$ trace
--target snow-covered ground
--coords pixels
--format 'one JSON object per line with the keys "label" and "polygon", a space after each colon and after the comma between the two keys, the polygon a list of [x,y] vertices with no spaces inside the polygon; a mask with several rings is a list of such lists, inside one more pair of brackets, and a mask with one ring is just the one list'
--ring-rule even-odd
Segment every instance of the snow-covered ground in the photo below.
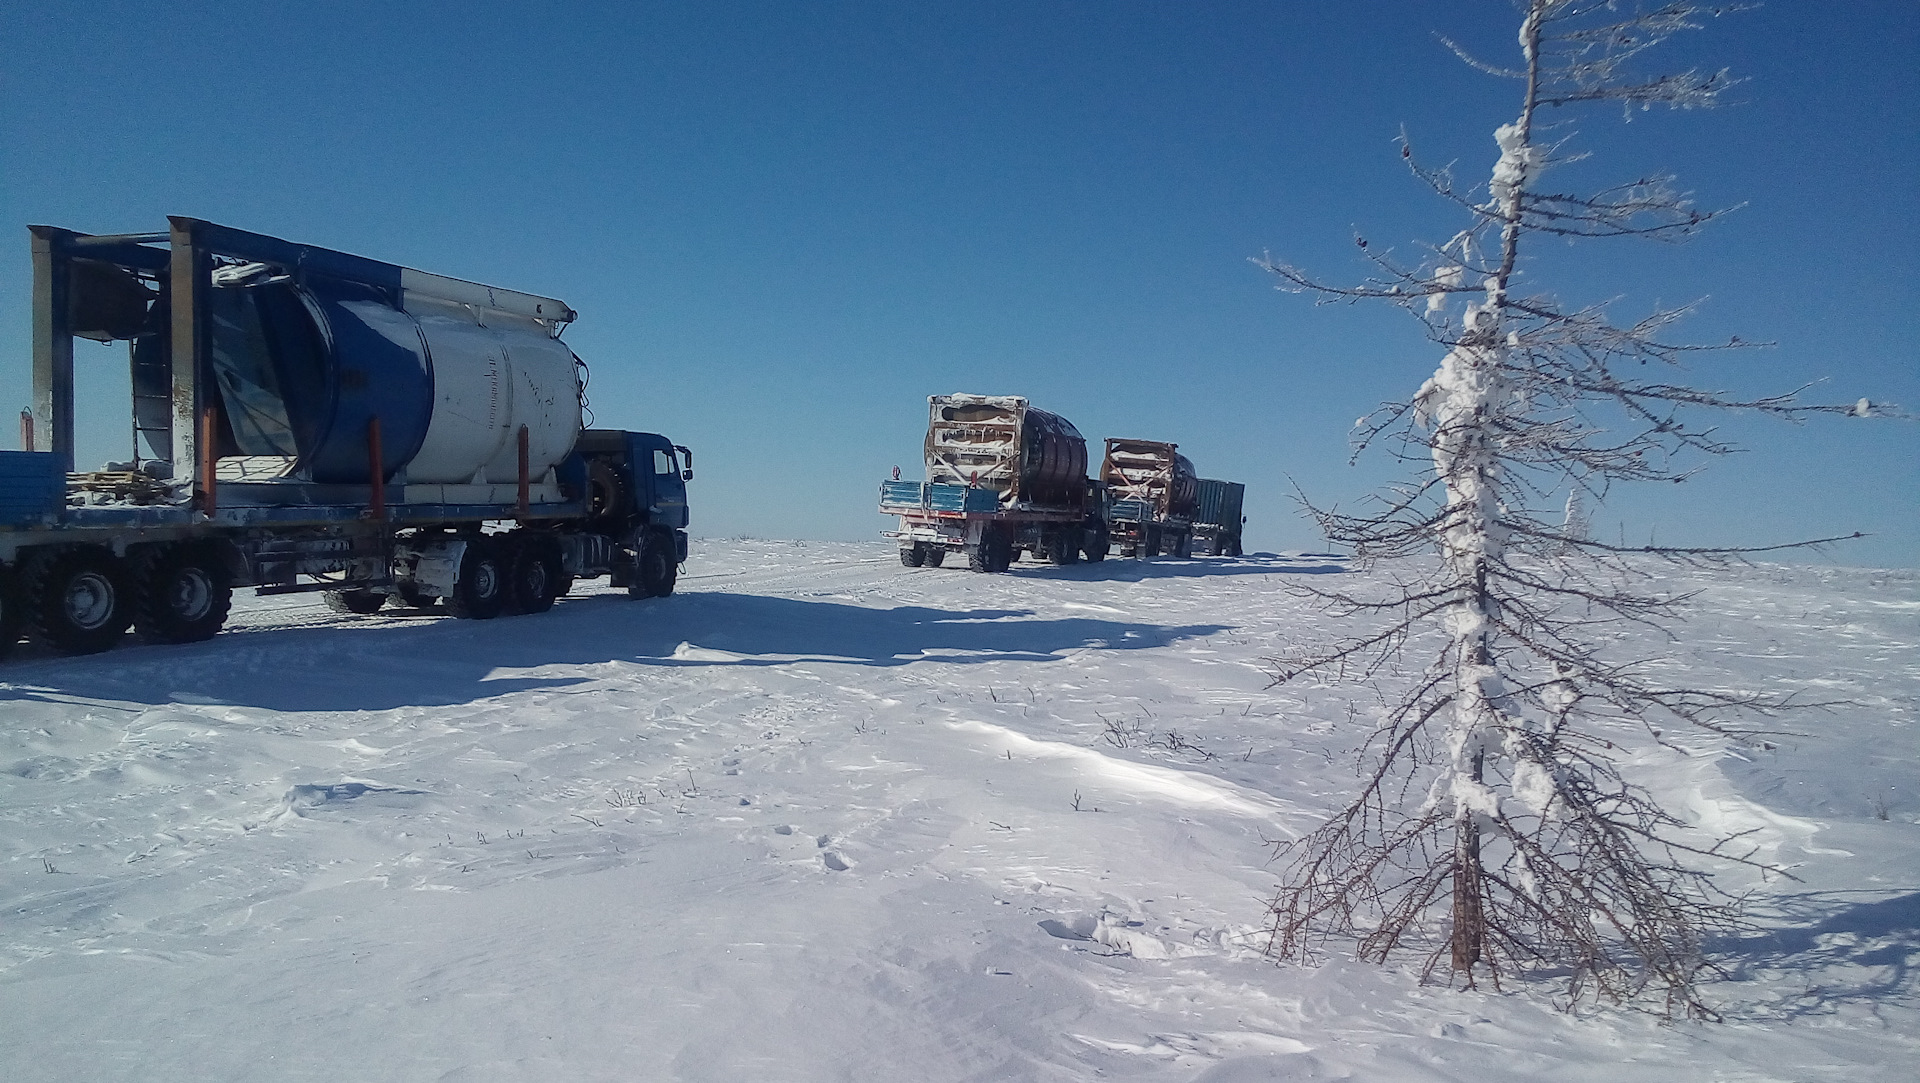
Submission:
{"label": "snow-covered ground", "polygon": [[1727,1023],[1666,1025],[1636,1012],[1558,1013],[1546,990],[1463,993],[1421,986],[1405,972],[1336,960],[1316,969],[1276,966],[1258,953],[1271,841],[1306,829],[1347,794],[1364,689],[1267,687],[1265,659],[1293,643],[1341,634],[1291,588],[1353,573],[1331,558],[1265,557],[1016,569],[1005,576],[901,568],[886,544],[701,541],[676,597],[638,602],[588,586],[544,615],[475,623],[401,615],[339,619],[307,597],[239,601],[232,630],[210,643],[64,659],[22,650],[0,670],[0,1080],[1062,1080],[1909,1081],[1920,1067],[1920,575],[1765,565],[1685,579],[1703,592],[1683,644],[1651,647],[1698,682],[1851,701],[1798,719],[1772,752],[1639,750],[1641,776],[1694,817],[1743,830],[1802,880],[1756,884],[1766,934],[1719,945],[1730,977],[1709,990]]}

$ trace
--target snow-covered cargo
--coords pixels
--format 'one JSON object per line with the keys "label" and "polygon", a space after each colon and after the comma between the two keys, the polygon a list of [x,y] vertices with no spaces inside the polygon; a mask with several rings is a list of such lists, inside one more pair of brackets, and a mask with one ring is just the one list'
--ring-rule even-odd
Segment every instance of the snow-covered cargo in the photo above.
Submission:
{"label": "snow-covered cargo", "polygon": [[1192,462],[1177,452],[1178,444],[1136,439],[1108,438],[1101,471],[1102,480],[1108,484],[1115,500],[1142,500],[1151,506],[1157,517],[1188,518],[1193,512],[1197,495],[1197,476]]}
{"label": "snow-covered cargo", "polygon": [[1003,505],[1081,509],[1085,503],[1087,456],[1085,440],[1068,419],[1031,406],[1023,397],[957,394],[929,397],[929,425],[925,442],[927,480],[997,490]]}
{"label": "snow-covered cargo", "polygon": [[1185,557],[1191,550],[1191,522],[1197,499],[1197,476],[1192,463],[1177,451],[1177,443],[1125,438],[1107,438],[1099,479],[1108,487],[1113,504],[1113,535],[1124,556],[1147,557],[1164,553]]}

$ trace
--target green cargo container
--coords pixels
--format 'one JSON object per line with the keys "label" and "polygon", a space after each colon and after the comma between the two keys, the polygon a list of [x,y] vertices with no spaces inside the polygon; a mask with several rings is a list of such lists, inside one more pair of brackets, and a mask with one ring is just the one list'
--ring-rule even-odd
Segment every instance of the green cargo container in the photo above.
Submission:
{"label": "green cargo container", "polygon": [[1241,536],[1244,519],[1243,512],[1244,484],[1213,479],[1197,479],[1197,504],[1192,530],[1195,551],[1215,555],[1239,556],[1242,552]]}

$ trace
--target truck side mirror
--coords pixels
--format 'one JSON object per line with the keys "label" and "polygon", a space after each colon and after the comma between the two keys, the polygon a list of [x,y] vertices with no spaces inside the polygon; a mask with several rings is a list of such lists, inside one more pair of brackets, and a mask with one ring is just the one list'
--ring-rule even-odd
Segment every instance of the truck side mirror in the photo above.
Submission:
{"label": "truck side mirror", "polygon": [[688,447],[680,445],[674,445],[674,450],[678,452],[684,459],[686,466],[681,475],[682,481],[692,481],[694,476],[693,465],[693,454]]}

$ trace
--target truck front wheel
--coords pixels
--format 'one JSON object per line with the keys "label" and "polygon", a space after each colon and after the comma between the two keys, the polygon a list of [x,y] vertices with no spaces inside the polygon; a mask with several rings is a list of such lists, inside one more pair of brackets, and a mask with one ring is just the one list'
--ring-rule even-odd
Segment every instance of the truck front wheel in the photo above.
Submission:
{"label": "truck front wheel", "polygon": [[165,546],[151,552],[139,565],[138,583],[139,599],[133,620],[140,638],[152,643],[181,644],[208,640],[220,631],[231,609],[232,588],[228,568],[208,547],[190,544]]}
{"label": "truck front wheel", "polygon": [[486,539],[475,539],[467,543],[459,566],[453,591],[446,600],[449,611],[457,618],[483,620],[498,616],[506,605],[508,570],[498,547]]}
{"label": "truck front wheel", "polygon": [[676,587],[678,566],[672,540],[656,532],[643,535],[635,563],[635,577],[627,588],[631,597],[663,597],[671,595]]}
{"label": "truck front wheel", "polygon": [[115,645],[133,620],[132,587],[121,561],[103,549],[73,548],[33,560],[25,574],[25,596],[33,637],[66,654],[86,654],[104,651]]}

